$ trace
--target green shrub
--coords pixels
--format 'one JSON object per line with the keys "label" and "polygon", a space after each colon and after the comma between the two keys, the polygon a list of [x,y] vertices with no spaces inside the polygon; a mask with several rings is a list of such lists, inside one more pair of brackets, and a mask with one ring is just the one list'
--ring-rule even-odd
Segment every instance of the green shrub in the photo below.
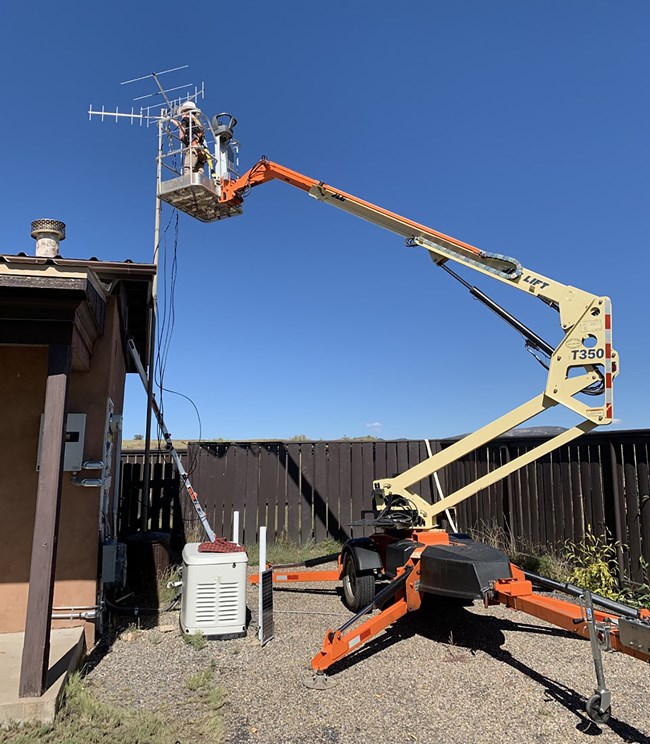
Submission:
{"label": "green shrub", "polygon": [[622,594],[618,579],[618,569],[616,560],[617,544],[611,541],[608,532],[603,536],[595,536],[590,525],[588,526],[584,538],[577,543],[568,540],[565,544],[565,554],[572,568],[568,581],[583,589],[587,589],[601,596],[616,600],[620,599]]}
{"label": "green shrub", "polygon": [[198,631],[194,633],[186,633],[183,635],[183,639],[186,644],[189,645],[196,650],[201,650],[205,648],[207,644],[205,637],[201,631]]}

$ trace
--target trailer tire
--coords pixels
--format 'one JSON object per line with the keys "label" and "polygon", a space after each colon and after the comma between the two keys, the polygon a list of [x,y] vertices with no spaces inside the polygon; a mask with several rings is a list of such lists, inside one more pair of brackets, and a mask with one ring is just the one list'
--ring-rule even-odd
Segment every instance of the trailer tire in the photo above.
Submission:
{"label": "trailer tire", "polygon": [[371,572],[358,573],[354,559],[350,552],[346,552],[343,559],[342,579],[343,599],[344,605],[351,611],[356,613],[368,605],[373,601],[375,594],[375,575]]}

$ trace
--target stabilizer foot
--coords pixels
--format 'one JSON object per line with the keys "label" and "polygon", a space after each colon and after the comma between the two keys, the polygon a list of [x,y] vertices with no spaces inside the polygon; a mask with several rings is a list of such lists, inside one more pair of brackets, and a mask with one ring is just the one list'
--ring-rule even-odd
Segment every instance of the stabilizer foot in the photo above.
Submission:
{"label": "stabilizer foot", "polygon": [[323,673],[315,672],[310,672],[303,680],[303,684],[307,689],[322,690],[327,690],[337,685],[337,682],[333,678]]}

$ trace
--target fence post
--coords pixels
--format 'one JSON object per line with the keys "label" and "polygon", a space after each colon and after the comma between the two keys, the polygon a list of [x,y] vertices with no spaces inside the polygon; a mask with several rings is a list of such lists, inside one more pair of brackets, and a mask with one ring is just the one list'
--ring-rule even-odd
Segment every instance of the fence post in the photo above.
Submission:
{"label": "fence post", "polygon": [[611,439],[609,443],[610,455],[611,480],[613,503],[614,509],[616,537],[615,538],[619,576],[621,578],[625,575],[625,571],[623,551],[624,536],[622,530],[622,521],[617,462],[615,449]]}

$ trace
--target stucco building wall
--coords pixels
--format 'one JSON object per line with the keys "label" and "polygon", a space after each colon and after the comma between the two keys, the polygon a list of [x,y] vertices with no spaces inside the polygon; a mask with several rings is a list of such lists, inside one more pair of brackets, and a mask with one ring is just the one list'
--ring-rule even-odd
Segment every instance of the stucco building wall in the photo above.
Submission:
{"label": "stucco building wall", "polygon": [[[46,347],[0,346],[0,408],[3,424],[0,428],[0,459],[2,476],[0,485],[0,633],[22,631],[25,625],[38,474],[36,470],[40,417],[44,407],[48,352]],[[97,600],[100,488],[81,488],[72,483],[72,473],[65,471],[63,475],[62,497],[58,537],[54,606],[94,606]],[[103,460],[108,396],[113,400],[115,415],[122,412],[126,371],[116,297],[110,297],[107,304],[104,334],[95,341],[89,371],[71,373],[68,413],[85,413],[87,417],[83,454],[84,460]],[[112,458],[113,487],[120,453],[113,447]],[[94,641],[94,625],[88,622],[86,630],[88,644]],[[83,624],[83,621],[55,621],[54,627]],[[87,476],[98,475],[88,471]]]}

